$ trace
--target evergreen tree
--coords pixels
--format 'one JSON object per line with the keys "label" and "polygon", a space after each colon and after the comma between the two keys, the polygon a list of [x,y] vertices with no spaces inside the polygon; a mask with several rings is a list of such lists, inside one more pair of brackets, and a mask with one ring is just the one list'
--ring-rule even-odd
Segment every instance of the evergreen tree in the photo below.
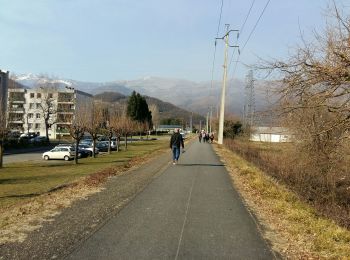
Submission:
{"label": "evergreen tree", "polygon": [[127,110],[127,116],[136,121],[144,123],[148,123],[150,128],[152,125],[152,116],[147,103],[144,97],[143,98],[140,94],[133,91],[128,101]]}

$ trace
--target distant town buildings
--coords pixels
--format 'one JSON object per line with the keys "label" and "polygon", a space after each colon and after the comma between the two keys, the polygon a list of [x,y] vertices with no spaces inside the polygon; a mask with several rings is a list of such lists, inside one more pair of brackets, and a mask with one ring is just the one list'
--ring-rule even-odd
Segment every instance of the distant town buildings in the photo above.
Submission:
{"label": "distant town buildings", "polygon": [[[89,113],[84,105],[84,111],[82,111],[83,107],[82,104],[92,104],[93,102],[93,96],[87,93],[68,87],[62,88],[48,88],[43,87],[35,89],[15,88],[9,88],[8,105],[8,127],[11,132],[28,133],[34,132],[42,136],[46,136],[46,128],[45,117],[49,123],[48,134],[50,139],[57,139],[69,135],[69,126],[72,124],[74,117],[80,113]],[[92,105],[88,108],[92,110]]]}

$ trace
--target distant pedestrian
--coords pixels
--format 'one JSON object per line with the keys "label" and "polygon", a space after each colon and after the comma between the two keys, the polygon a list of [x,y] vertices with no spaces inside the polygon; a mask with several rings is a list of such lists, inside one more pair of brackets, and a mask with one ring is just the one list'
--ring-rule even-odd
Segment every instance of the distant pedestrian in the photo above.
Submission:
{"label": "distant pedestrian", "polygon": [[207,133],[206,132],[205,137],[206,142],[210,143],[209,142],[209,134]]}
{"label": "distant pedestrian", "polygon": [[206,134],[204,130],[202,130],[201,135],[202,133],[202,138],[203,142],[206,142]]}
{"label": "distant pedestrian", "polygon": [[172,149],[173,157],[173,164],[175,165],[178,161],[180,154],[180,145],[184,150],[184,143],[182,135],[180,133],[180,129],[175,129],[175,130],[172,136],[171,135],[170,144],[170,148]]}
{"label": "distant pedestrian", "polygon": [[210,138],[210,142],[213,143],[214,137],[214,133],[212,132],[209,137]]}
{"label": "distant pedestrian", "polygon": [[203,134],[199,133],[198,137],[199,139],[200,144],[202,139],[202,135]]}

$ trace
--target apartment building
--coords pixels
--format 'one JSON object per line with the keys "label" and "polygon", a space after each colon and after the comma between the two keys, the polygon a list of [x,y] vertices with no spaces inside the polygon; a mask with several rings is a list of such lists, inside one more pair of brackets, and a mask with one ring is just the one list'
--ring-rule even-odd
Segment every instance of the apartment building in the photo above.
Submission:
{"label": "apartment building", "polygon": [[[48,113],[46,112],[50,110],[48,121],[50,125],[48,129],[48,134],[50,139],[56,139],[69,135],[69,127],[72,123],[79,113],[92,113],[93,96],[89,94],[70,87],[66,87],[62,88],[39,88],[33,89],[13,88],[9,89],[8,104],[8,126],[10,130],[22,133],[29,133],[33,132],[42,136],[46,136],[46,129],[45,118]],[[82,111],[83,107],[82,104],[84,104],[84,111]]]}
{"label": "apartment building", "polygon": [[7,101],[8,85],[9,77],[9,72],[0,70],[0,121],[1,127],[5,128],[6,126],[6,116],[5,118],[7,105],[6,103]]}

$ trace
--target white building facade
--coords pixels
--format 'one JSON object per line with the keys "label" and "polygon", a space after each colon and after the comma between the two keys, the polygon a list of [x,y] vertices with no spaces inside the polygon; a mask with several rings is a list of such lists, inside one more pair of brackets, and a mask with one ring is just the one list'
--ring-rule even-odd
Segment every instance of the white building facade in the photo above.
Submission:
{"label": "white building facade", "polygon": [[[75,116],[79,113],[92,113],[93,96],[87,93],[71,88],[67,87],[62,89],[52,88],[38,88],[34,89],[12,88],[8,89],[8,111],[7,115],[8,121],[8,127],[12,132],[27,133],[36,133],[42,136],[46,136],[46,131],[45,116],[47,110],[50,109],[50,116],[48,121],[50,125],[48,129],[48,134],[50,139],[58,139],[70,135],[68,130]],[[81,111],[81,104],[91,104],[90,109],[91,111],[86,110],[86,106],[84,107],[84,111]]]}

